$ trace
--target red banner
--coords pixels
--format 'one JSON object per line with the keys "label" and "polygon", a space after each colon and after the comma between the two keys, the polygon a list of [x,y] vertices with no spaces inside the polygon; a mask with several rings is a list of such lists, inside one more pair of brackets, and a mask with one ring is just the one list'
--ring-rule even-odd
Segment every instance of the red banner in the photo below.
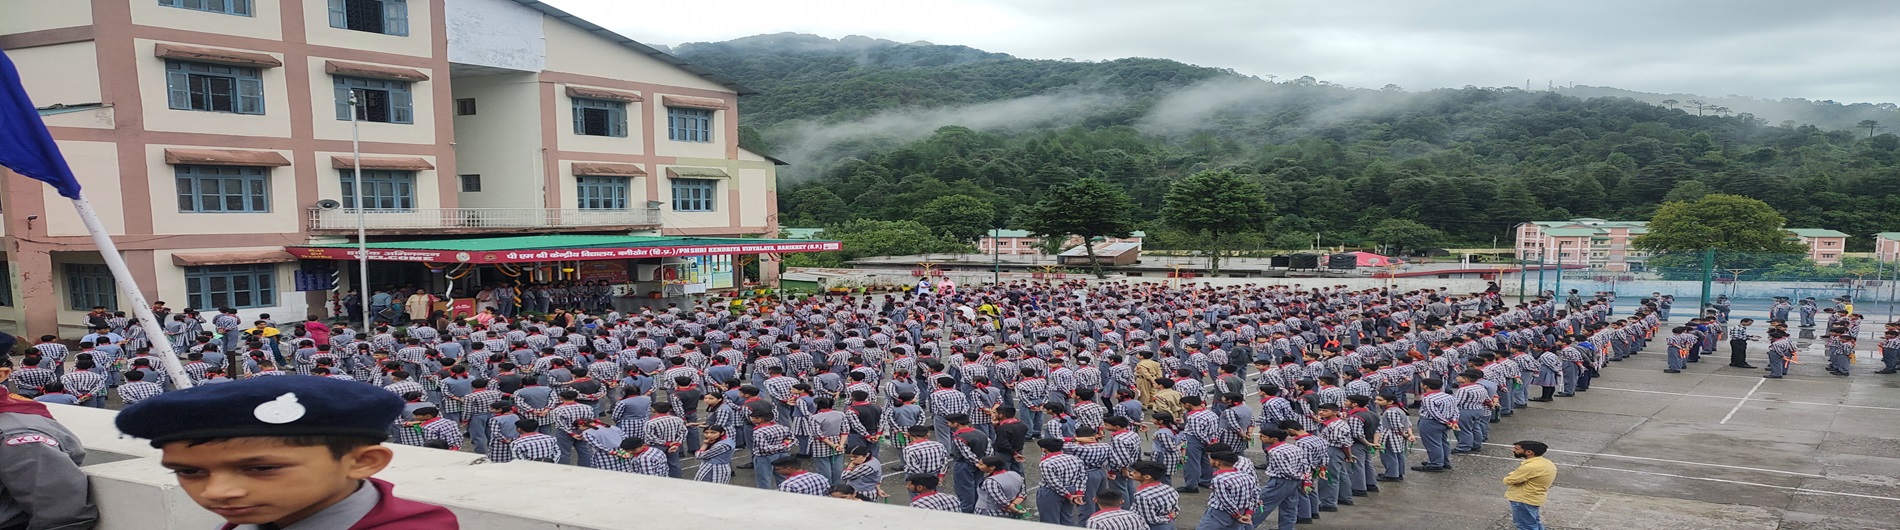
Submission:
{"label": "red banner", "polygon": [[[368,259],[375,261],[427,262],[442,263],[527,263],[562,260],[577,261],[767,253],[803,253],[841,250],[841,242],[799,242],[722,245],[633,247],[542,250],[462,251],[440,250],[370,249]],[[357,250],[352,248],[314,247],[286,247],[287,251],[299,259],[320,260],[358,260]]]}

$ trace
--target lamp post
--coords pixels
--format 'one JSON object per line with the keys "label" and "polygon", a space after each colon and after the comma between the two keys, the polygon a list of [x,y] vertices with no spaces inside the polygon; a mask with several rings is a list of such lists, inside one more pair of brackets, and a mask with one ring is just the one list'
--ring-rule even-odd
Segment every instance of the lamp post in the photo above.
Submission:
{"label": "lamp post", "polygon": [[368,280],[369,260],[367,251],[365,205],[363,199],[365,195],[362,180],[362,170],[358,113],[360,109],[356,91],[352,90],[348,103],[351,108],[350,114],[352,157],[352,202],[356,211],[359,275],[359,301],[363,315],[362,330],[358,333],[370,333],[373,328],[371,324],[373,317],[370,313],[371,294]]}

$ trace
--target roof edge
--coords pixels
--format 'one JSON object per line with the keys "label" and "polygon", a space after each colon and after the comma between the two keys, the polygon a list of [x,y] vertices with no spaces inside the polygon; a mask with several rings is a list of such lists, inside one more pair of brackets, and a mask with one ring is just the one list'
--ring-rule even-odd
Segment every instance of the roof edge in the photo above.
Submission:
{"label": "roof edge", "polygon": [[673,55],[644,44],[553,6],[538,0],[513,0],[518,4],[539,11],[545,15],[576,26],[602,37],[691,73],[695,74],[733,90],[739,95],[750,95],[759,93],[742,85],[731,78],[688,62]]}

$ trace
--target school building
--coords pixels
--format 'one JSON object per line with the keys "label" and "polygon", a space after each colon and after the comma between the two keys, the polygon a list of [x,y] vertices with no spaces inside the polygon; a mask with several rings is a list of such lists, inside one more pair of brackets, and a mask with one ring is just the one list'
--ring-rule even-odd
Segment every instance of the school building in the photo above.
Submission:
{"label": "school building", "polygon": [[[747,266],[783,253],[835,249],[835,243],[768,241],[777,236],[775,160],[738,147],[737,97],[751,92],[731,80],[535,0],[0,0],[0,42],[148,298],[179,308],[237,307],[246,320],[266,312],[283,321],[330,313],[342,291],[357,285],[354,244],[360,215],[372,247],[370,285],[420,286],[438,294],[499,282],[608,281],[625,295],[691,294],[775,281],[775,264],[743,277]],[[6,281],[0,283],[0,320],[29,335],[75,330],[94,304],[121,310],[115,285],[70,205],[46,185],[9,173],[0,179]]]}
{"label": "school building", "polygon": [[[1518,258],[1534,262],[1563,265],[1569,267],[1616,271],[1639,269],[1649,254],[1633,246],[1633,239],[1648,232],[1646,221],[1615,221],[1591,218],[1579,218],[1566,221],[1537,221],[1522,223],[1515,228],[1515,248]],[[1804,257],[1819,265],[1832,265],[1840,263],[1845,255],[1848,234],[1834,230],[1811,228],[1784,228],[1787,240],[1801,244],[1806,250]],[[1876,236],[1876,252],[1884,260],[1891,260],[1893,255],[1900,255],[1900,244],[1887,237],[1890,233]]]}

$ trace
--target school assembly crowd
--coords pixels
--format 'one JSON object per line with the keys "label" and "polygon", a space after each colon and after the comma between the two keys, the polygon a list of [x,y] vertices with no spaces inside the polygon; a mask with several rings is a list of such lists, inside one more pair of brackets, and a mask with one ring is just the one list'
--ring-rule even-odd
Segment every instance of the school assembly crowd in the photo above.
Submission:
{"label": "school assembly crowd", "polygon": [[[1253,286],[1172,288],[1148,283],[1021,283],[857,298],[761,299],[622,313],[564,314],[559,322],[484,314],[485,322],[416,320],[401,329],[259,322],[243,331],[228,311],[214,318],[215,335],[192,313],[182,340],[186,371],[197,384],[298,374],[379,384],[408,403],[390,433],[399,443],[479,451],[496,462],[524,459],[711,482],[730,482],[733,468],[755,467],[756,486],[795,493],[885,502],[879,447],[899,453],[910,506],[1107,529],[1175,528],[1180,494],[1210,490],[1200,529],[1255,527],[1275,518],[1282,529],[1321,518],[1415,472],[1451,470],[1450,454],[1481,451],[1492,425],[1530,404],[1587,390],[1603,365],[1637,353],[1658,331],[1659,319],[1648,301],[1631,316],[1614,316],[1610,299],[1507,303],[1496,294]],[[111,390],[129,405],[171,388],[146,348],[131,348],[112,329],[137,329],[109,316],[74,357],[50,336],[35,346],[13,378],[22,393],[42,400],[102,406]],[[1408,467],[1408,452],[1415,442],[1424,448],[1425,462]],[[1023,469],[1036,465],[1040,483],[1025,484]]]}

